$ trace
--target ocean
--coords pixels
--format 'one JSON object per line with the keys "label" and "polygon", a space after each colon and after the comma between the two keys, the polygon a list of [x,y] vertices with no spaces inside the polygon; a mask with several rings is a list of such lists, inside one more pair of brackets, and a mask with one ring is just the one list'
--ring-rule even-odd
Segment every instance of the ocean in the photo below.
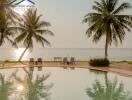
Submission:
{"label": "ocean", "polygon": [[[78,60],[83,61],[85,60],[86,61],[92,58],[100,58],[104,57],[104,49],[102,48],[36,48],[38,49],[33,49],[32,53],[31,51],[27,51],[22,60],[27,60],[32,57],[36,59],[40,57],[44,59],[42,60],[49,61],[53,61],[54,59],[54,57],[66,57],[70,58],[71,57],[75,57],[77,61]],[[108,52],[109,52],[109,58],[110,60],[119,61],[132,61],[132,48],[110,48]],[[0,51],[0,59],[1,61],[10,60],[17,60],[24,49],[21,48],[21,49],[8,48],[4,49],[6,48],[1,48]]]}

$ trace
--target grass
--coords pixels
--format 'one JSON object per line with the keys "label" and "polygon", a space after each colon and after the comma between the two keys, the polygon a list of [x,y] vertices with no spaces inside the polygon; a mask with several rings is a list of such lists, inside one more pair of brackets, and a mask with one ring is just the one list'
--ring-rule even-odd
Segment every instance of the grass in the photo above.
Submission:
{"label": "grass", "polygon": [[[110,64],[117,63],[125,63],[123,62],[130,64],[132,64],[132,61],[110,61]],[[19,64],[21,62],[15,61],[6,61],[5,64]],[[89,61],[76,61],[76,63],[83,64],[88,64]],[[60,63],[57,61],[43,61],[43,63]],[[25,64],[28,64],[28,61],[21,61]],[[3,64],[3,61],[0,61],[0,64]]]}
{"label": "grass", "polygon": [[128,64],[132,64],[132,61],[128,61]]}
{"label": "grass", "polygon": [[116,63],[125,63],[132,64],[132,61],[112,61],[110,62],[111,64]]}
{"label": "grass", "polygon": [[[0,61],[0,64],[4,64],[2,63],[9,64],[19,64],[20,62],[16,61]],[[59,61],[43,61],[43,63],[59,63]],[[88,61],[75,61],[78,63],[84,64],[88,64]],[[23,63],[27,64],[29,61],[22,61],[22,63]]]}

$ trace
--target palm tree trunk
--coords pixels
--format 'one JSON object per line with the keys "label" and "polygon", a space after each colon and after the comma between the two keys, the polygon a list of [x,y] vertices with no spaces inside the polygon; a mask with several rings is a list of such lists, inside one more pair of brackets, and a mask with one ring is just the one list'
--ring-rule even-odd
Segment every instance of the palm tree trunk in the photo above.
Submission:
{"label": "palm tree trunk", "polygon": [[108,59],[108,36],[106,34],[106,38],[105,49],[105,59]]}
{"label": "palm tree trunk", "polygon": [[21,55],[18,61],[20,62],[22,59],[27,50],[29,46],[27,46]]}

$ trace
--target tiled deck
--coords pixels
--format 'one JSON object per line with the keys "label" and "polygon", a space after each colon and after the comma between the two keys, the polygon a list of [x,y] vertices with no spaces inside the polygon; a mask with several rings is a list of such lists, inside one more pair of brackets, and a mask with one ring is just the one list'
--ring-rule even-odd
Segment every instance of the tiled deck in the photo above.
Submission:
{"label": "tiled deck", "polygon": [[[59,63],[45,63],[44,62],[43,67],[68,67],[83,68],[94,69],[99,70],[113,72],[119,74],[123,76],[130,77],[132,78],[132,65],[125,63],[116,63],[109,66],[111,67],[92,67],[89,65],[85,63],[86,64],[76,63],[76,65],[63,65]],[[8,68],[15,68],[26,67],[30,67],[28,65],[18,64],[8,64],[6,65],[5,63],[4,68],[1,64],[0,67],[1,69]]]}

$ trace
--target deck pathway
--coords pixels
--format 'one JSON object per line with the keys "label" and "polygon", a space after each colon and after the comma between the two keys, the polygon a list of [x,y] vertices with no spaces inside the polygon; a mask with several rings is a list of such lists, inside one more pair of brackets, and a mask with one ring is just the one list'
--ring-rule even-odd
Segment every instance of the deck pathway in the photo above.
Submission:
{"label": "deck pathway", "polygon": [[[132,78],[132,65],[125,63],[116,63],[109,66],[111,67],[92,67],[86,63],[77,63],[74,65],[63,65],[59,63],[55,63],[49,62],[51,63],[45,63],[44,62],[43,67],[70,67],[81,68],[85,68],[99,70],[113,72],[119,74],[123,76],[130,77]],[[28,65],[18,64],[5,64],[3,68],[3,66],[1,63],[0,68],[0,69],[11,68],[15,68],[30,67]]]}

